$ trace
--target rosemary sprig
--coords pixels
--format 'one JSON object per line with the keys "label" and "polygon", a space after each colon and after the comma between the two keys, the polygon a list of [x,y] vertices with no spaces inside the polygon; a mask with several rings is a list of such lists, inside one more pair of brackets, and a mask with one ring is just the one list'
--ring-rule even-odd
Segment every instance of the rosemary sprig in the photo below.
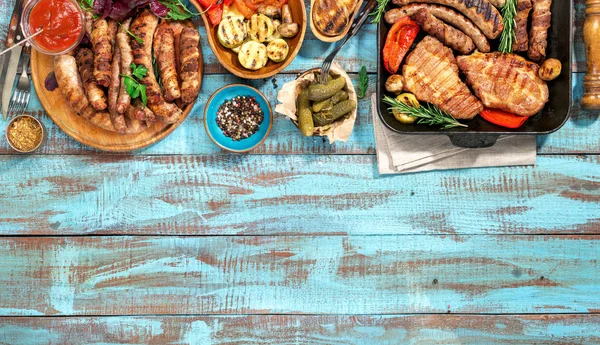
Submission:
{"label": "rosemary sprig", "polygon": [[369,15],[375,17],[372,21],[373,24],[377,24],[380,22],[386,11],[386,8],[390,0],[377,0],[378,4],[374,11]]}
{"label": "rosemary sprig", "polygon": [[417,124],[424,124],[430,126],[438,126],[444,129],[449,129],[457,127],[468,127],[468,126],[457,121],[454,117],[438,108],[436,105],[424,104],[417,108],[385,95],[383,101],[390,106],[390,111],[394,110],[418,119]]}
{"label": "rosemary sprig", "polygon": [[517,3],[517,0],[506,0],[506,4],[501,7],[501,12],[503,19],[504,25],[504,29],[502,33],[501,32],[500,42],[498,50],[504,53],[513,53],[513,44],[516,39],[515,26],[516,28],[516,22],[515,18],[517,13],[516,7]]}

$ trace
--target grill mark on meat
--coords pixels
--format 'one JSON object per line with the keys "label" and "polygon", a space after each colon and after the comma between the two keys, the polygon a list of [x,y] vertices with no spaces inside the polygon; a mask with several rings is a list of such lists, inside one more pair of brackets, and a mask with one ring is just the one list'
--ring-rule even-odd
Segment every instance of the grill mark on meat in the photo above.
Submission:
{"label": "grill mark on meat", "polygon": [[468,88],[460,79],[458,75],[458,67],[452,51],[432,36],[427,36],[419,43],[407,58],[403,70],[403,75],[406,81],[406,89],[414,94],[419,100],[435,104],[441,109],[458,119],[470,119],[477,115],[483,108],[480,102],[473,96]]}
{"label": "grill mark on meat", "polygon": [[529,39],[527,30],[529,14],[532,8],[531,0],[518,0],[517,5],[517,14],[515,20],[515,33],[516,39],[513,45],[513,50],[518,52],[523,51],[527,51],[529,46]]}
{"label": "grill mark on meat", "polygon": [[457,60],[459,68],[467,77],[467,81],[485,106],[491,108],[499,109],[523,116],[533,116],[543,109],[549,97],[548,85],[537,76],[539,66],[517,55],[511,54],[493,53],[487,54],[475,53],[469,56],[460,56]]}

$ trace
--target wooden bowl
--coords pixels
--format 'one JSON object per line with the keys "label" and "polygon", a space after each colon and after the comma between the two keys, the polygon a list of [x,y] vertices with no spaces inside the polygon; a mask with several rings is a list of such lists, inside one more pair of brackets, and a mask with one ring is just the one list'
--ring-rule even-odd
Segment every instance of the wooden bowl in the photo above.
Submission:
{"label": "wooden bowl", "polygon": [[[187,106],[178,122],[172,124],[156,123],[141,133],[123,135],[99,128],[77,114],[72,108],[58,88],[53,91],[47,90],[44,84],[45,78],[54,70],[53,65],[54,57],[32,50],[31,57],[31,75],[36,93],[42,105],[50,117],[60,129],[77,141],[85,145],[105,151],[118,152],[129,152],[147,147],[165,138],[183,122],[192,110],[193,104]],[[200,81],[202,81],[203,69],[202,55],[200,55],[199,71],[200,75]]]}
{"label": "wooden bowl", "polygon": [[199,3],[195,0],[190,1],[197,9],[200,12],[206,28],[208,41],[214,54],[218,60],[228,71],[237,76],[246,79],[262,79],[272,77],[288,66],[294,59],[298,53],[302,45],[305,36],[307,19],[305,5],[303,0],[289,0],[288,4],[292,15],[293,21],[299,24],[300,32],[294,37],[286,40],[290,47],[290,51],[286,59],[280,63],[275,63],[269,60],[266,66],[256,71],[249,70],[243,67],[239,62],[238,55],[231,50],[222,46],[217,37],[217,27],[211,24]]}
{"label": "wooden bowl", "polygon": [[320,40],[324,42],[330,42],[328,43],[336,42],[340,40],[345,37],[349,30],[352,24],[353,19],[359,12],[361,7],[364,0],[358,0],[354,10],[344,31],[336,36],[331,36],[325,35],[318,30],[314,25],[312,18],[313,18],[313,12],[315,8],[314,4],[315,0],[311,0],[310,26],[311,30],[316,37]]}

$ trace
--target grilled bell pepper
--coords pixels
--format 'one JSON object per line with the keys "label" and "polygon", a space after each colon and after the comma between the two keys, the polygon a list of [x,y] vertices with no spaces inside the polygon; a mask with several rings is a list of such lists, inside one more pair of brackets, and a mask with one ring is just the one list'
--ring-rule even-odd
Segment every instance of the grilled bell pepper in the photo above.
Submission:
{"label": "grilled bell pepper", "polygon": [[529,118],[525,116],[521,116],[506,112],[502,110],[494,109],[484,109],[480,114],[484,119],[492,123],[502,127],[509,128],[513,129],[521,127]]}
{"label": "grilled bell pepper", "polygon": [[387,71],[392,74],[396,74],[407,52],[413,43],[420,29],[417,23],[408,17],[402,17],[392,27],[388,33],[383,51],[383,57],[384,65]]}
{"label": "grilled bell pepper", "polygon": [[222,1],[216,0],[198,0],[203,7],[212,25],[219,25],[222,19],[223,11],[223,5]]}

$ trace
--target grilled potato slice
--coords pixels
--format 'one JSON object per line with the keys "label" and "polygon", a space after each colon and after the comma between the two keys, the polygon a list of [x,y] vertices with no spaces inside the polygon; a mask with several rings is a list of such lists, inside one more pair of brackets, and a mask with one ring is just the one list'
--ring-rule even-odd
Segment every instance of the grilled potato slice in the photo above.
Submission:
{"label": "grilled potato slice", "polygon": [[289,52],[289,47],[285,40],[281,39],[275,39],[268,44],[267,49],[267,54],[268,58],[277,63],[281,62],[285,60]]}
{"label": "grilled potato slice", "polygon": [[233,48],[239,46],[243,43],[247,36],[247,30],[246,25],[244,21],[238,17],[228,16],[223,18],[218,28],[217,34],[219,42],[226,48]]}
{"label": "grilled potato slice", "polygon": [[244,68],[252,70],[257,70],[267,65],[268,60],[267,53],[267,49],[265,45],[261,43],[254,41],[250,41],[243,44],[238,55],[239,61]]}
{"label": "grilled potato slice", "polygon": [[255,41],[260,42],[264,42],[273,35],[274,29],[273,21],[268,17],[262,14],[254,14],[248,22],[248,35]]}

